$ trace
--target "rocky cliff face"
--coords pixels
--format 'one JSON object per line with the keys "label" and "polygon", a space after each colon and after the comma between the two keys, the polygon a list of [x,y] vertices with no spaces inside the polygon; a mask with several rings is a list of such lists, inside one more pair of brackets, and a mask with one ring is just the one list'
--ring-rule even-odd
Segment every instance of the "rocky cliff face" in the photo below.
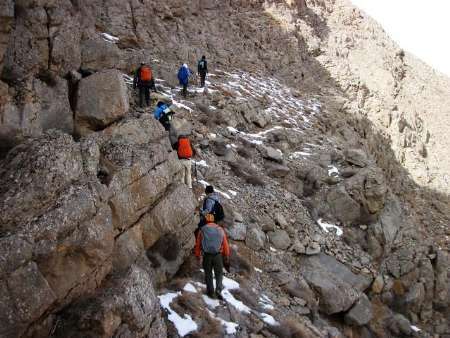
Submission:
{"label": "rocky cliff face", "polygon": [[[384,33],[381,28],[346,1],[145,1],[97,1],[7,0],[0,4],[0,322],[0,337],[161,337],[182,335],[163,316],[157,296],[163,289],[176,290],[169,313],[190,314],[199,337],[233,334],[242,337],[388,337],[449,335],[449,223],[447,131],[443,126],[448,119],[448,80],[402,51]],[[232,299],[208,312],[201,297],[193,297],[192,289],[200,291],[198,271],[189,258],[195,224],[194,210],[206,180],[220,189],[227,216],[224,225],[234,243],[231,277],[239,281],[241,288],[230,293],[250,310],[237,310]],[[162,127],[150,115],[138,113],[127,75],[143,59],[151,62],[158,79],[159,98],[169,98],[176,107],[176,127],[190,129],[197,151],[196,184],[193,192],[180,181],[182,168]],[[175,72],[182,61],[193,65],[201,54],[207,54],[211,69],[209,90],[192,90],[187,100],[178,99]],[[192,284],[191,293],[177,287],[188,278]],[[230,332],[234,322],[241,331]]]}

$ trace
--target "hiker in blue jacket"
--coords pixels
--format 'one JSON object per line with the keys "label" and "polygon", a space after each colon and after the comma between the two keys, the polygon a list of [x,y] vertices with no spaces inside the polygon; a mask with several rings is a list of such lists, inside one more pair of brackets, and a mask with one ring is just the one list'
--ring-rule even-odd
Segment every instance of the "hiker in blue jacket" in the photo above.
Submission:
{"label": "hiker in blue jacket", "polygon": [[154,111],[154,117],[162,124],[166,131],[170,130],[171,123],[173,112],[167,104],[161,101],[157,102],[157,106]]}
{"label": "hiker in blue jacket", "polygon": [[189,68],[187,64],[183,64],[180,68],[178,72],[178,76],[179,82],[183,89],[182,90],[182,94],[185,98],[187,95],[187,90],[189,82],[189,77],[193,74],[191,70]]}

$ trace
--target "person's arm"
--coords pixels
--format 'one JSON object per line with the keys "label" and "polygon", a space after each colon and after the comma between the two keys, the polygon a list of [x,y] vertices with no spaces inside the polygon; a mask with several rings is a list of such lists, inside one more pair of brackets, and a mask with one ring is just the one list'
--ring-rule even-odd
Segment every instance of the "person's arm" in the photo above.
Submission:
{"label": "person's arm", "polygon": [[135,71],[133,83],[133,88],[136,88],[139,80],[139,73],[140,67]]}
{"label": "person's arm", "polygon": [[229,258],[230,256],[230,249],[226,233],[225,232],[222,227],[221,230],[223,233],[223,239],[221,249],[221,253],[224,257]]}
{"label": "person's arm", "polygon": [[202,213],[205,215],[208,213],[210,213],[214,210],[213,209],[215,202],[216,201],[211,198],[207,198],[205,201],[203,211]]}
{"label": "person's arm", "polygon": [[197,236],[196,241],[195,248],[194,252],[196,257],[200,259],[201,257],[201,248],[202,236],[202,232],[200,231],[199,230]]}

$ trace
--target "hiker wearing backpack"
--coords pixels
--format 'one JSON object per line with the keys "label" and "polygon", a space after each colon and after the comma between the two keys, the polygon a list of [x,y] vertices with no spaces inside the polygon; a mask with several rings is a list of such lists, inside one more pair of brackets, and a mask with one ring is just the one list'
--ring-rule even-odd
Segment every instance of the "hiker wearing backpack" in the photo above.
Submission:
{"label": "hiker wearing backpack", "polygon": [[154,82],[152,69],[145,62],[141,62],[140,66],[135,72],[133,84],[133,88],[136,89],[136,86],[139,90],[139,105],[142,109],[144,106],[144,98],[147,107],[150,106],[150,89],[156,91],[155,82]]}
{"label": "hiker wearing backpack", "polygon": [[203,55],[201,59],[198,63],[198,74],[200,77],[201,87],[203,87],[205,86],[205,82],[208,71],[206,57]]}
{"label": "hiker wearing backpack", "polygon": [[157,106],[154,111],[154,116],[163,126],[166,131],[169,131],[171,126],[171,121],[174,114],[169,105],[161,101],[157,102]]}
{"label": "hiker wearing backpack", "polygon": [[200,220],[198,226],[194,232],[195,237],[197,237],[198,233],[202,227],[206,224],[206,220],[205,216],[208,214],[212,214],[214,217],[216,222],[222,221],[225,217],[223,208],[220,202],[220,198],[218,194],[214,190],[213,186],[210,185],[205,188],[205,192],[206,196],[203,201],[202,207],[200,209]]}
{"label": "hiker wearing backpack", "polygon": [[183,181],[188,187],[192,189],[192,181],[191,172],[192,166],[191,159],[193,155],[193,151],[190,142],[189,138],[186,136],[179,136],[176,146],[178,157],[182,163],[184,167],[183,173],[184,173],[183,177]]}
{"label": "hiker wearing backpack", "polygon": [[177,75],[180,85],[181,87],[182,85],[182,94],[185,98],[187,95],[187,90],[189,82],[189,78],[192,74],[192,72],[187,65],[188,64],[183,64],[180,68]]}
{"label": "hiker wearing backpack", "polygon": [[[205,281],[207,288],[207,295],[212,298],[216,297],[221,300],[223,300],[221,293],[223,287],[222,283],[223,275],[223,269],[224,265],[229,265],[230,249],[225,231],[221,227],[214,223],[214,216],[211,214],[206,214],[205,217],[206,223],[198,233],[194,252],[202,265],[205,275]],[[216,282],[216,287],[214,291],[213,274],[212,275],[213,269]]]}

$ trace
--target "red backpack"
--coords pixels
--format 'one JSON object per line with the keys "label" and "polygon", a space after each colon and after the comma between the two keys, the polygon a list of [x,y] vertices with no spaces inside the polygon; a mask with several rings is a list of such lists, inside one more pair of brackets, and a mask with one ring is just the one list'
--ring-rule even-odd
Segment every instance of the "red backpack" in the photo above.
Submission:
{"label": "red backpack", "polygon": [[178,149],[177,151],[179,159],[190,159],[193,155],[193,153],[191,145],[188,137],[180,137],[178,141]]}
{"label": "red backpack", "polygon": [[145,82],[153,80],[152,79],[152,70],[147,66],[142,66],[140,70],[140,80]]}

